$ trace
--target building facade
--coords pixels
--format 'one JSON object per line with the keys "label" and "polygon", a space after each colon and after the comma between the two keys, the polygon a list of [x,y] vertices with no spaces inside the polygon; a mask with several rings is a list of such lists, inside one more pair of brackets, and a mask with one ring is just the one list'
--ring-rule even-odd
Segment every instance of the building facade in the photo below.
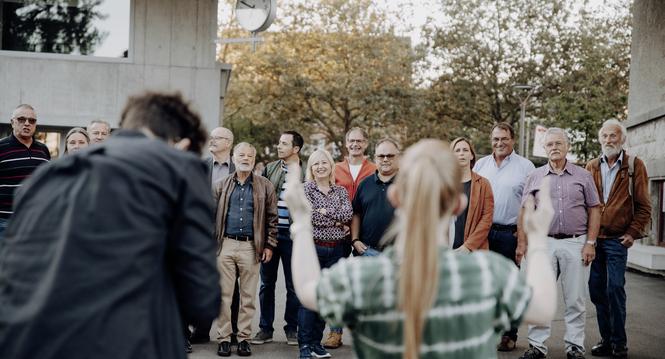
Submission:
{"label": "building facade", "polygon": [[650,235],[642,240],[642,245],[638,245],[629,251],[629,262],[651,269],[665,270],[665,66],[665,1],[657,0],[635,0],[633,10],[633,23],[628,108],[628,119],[626,123],[629,134],[627,150],[630,154],[637,155],[645,161],[650,180],[650,189],[652,205],[652,219]]}
{"label": "building facade", "polygon": [[93,119],[103,119],[117,127],[121,110],[129,96],[148,90],[165,91],[179,91],[194,104],[209,129],[220,123],[221,101],[221,65],[216,60],[217,18],[217,0],[104,0],[94,7],[89,7],[96,2],[60,0],[48,5],[34,5],[35,2],[22,0],[0,1],[0,18],[2,22],[0,52],[0,112],[6,134],[11,113],[18,104],[27,103],[34,106],[38,115],[38,130],[48,134],[51,142],[62,144],[64,133],[73,126],[85,126]]}

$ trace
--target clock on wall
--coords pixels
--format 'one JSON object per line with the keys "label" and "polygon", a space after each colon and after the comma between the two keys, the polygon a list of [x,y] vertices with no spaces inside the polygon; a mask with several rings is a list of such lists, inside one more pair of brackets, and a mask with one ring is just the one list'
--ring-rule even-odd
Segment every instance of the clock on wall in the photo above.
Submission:
{"label": "clock on wall", "polygon": [[236,2],[235,8],[237,21],[241,27],[253,33],[264,31],[271,25],[275,18],[276,12],[276,0],[240,0]]}

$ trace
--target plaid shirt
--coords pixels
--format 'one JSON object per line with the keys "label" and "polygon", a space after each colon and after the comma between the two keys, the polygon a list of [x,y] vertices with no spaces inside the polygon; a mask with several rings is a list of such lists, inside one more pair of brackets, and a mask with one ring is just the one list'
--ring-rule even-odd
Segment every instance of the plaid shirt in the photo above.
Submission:
{"label": "plaid shirt", "polygon": [[[526,283],[525,277],[514,264],[501,256],[491,252],[478,252],[462,255],[441,247],[439,255],[439,286],[435,302],[429,311],[424,328],[420,352],[422,358],[497,358],[496,345],[502,332],[520,323],[531,297],[531,289]],[[390,248],[379,257],[343,259],[331,268],[323,270],[317,289],[317,302],[320,315],[333,326],[348,325],[352,330],[355,352],[359,358],[402,358],[403,350],[402,328],[403,314],[397,309],[399,264],[396,259],[394,249]]]}

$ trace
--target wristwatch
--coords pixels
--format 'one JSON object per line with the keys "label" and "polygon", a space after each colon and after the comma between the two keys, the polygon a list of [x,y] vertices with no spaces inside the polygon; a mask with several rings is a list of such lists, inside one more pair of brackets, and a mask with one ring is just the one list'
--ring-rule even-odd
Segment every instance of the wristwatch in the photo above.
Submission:
{"label": "wristwatch", "polygon": [[587,239],[586,244],[593,246],[595,248],[597,245],[597,241],[595,240],[588,240]]}

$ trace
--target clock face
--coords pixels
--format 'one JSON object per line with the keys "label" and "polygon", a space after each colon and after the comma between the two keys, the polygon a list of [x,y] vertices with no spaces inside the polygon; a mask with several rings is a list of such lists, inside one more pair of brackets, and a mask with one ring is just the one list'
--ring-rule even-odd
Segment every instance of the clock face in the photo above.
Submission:
{"label": "clock face", "polygon": [[251,32],[263,31],[267,29],[275,18],[276,7],[275,4],[275,0],[238,0],[235,7],[237,20],[241,27]]}

